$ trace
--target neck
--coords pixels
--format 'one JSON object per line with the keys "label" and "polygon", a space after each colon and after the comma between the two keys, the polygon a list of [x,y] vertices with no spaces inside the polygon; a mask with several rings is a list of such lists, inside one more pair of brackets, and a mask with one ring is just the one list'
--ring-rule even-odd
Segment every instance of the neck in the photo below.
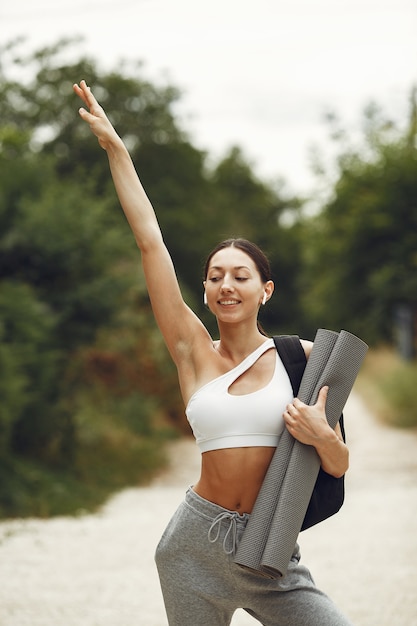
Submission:
{"label": "neck", "polygon": [[220,339],[218,346],[218,351],[232,360],[240,361],[263,343],[268,338],[261,334],[256,326],[251,328],[244,327],[240,324],[236,326],[229,324],[225,325],[219,324]]}

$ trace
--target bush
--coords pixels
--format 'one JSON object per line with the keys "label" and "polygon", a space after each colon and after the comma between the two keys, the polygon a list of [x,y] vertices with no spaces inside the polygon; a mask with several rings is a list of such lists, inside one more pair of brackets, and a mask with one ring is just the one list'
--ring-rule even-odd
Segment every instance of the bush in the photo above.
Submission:
{"label": "bush", "polygon": [[403,361],[392,349],[371,350],[366,357],[364,366],[358,377],[358,390],[376,415],[387,424],[404,428],[412,428],[417,427],[417,365],[415,361],[409,362]]}
{"label": "bush", "polygon": [[93,441],[85,442],[77,447],[75,466],[72,470],[51,468],[29,459],[16,457],[0,457],[0,473],[2,477],[0,484],[0,518],[21,517],[48,517],[58,515],[72,515],[80,513],[94,511],[100,506],[116,491],[126,487],[146,484],[155,472],[165,465],[166,460],[164,443],[167,437],[173,434],[167,430],[151,437],[138,437],[127,431],[109,431]]}

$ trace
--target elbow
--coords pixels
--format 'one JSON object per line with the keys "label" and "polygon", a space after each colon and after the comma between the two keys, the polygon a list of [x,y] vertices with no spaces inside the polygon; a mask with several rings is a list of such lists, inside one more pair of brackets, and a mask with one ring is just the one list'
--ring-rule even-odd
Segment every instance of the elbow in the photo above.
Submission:
{"label": "elbow", "polygon": [[338,479],[342,478],[345,474],[348,468],[346,467],[345,469],[339,468],[331,468],[321,465],[322,470],[333,477],[337,479]]}
{"label": "elbow", "polygon": [[332,472],[332,476],[337,479],[342,478],[345,474],[348,468],[347,467],[344,471],[338,470]]}
{"label": "elbow", "polygon": [[138,247],[141,252],[142,256],[154,254],[155,250],[160,250],[161,246],[164,246],[163,239],[160,231],[158,227],[154,228],[149,228],[147,231],[139,233],[138,231],[133,229],[133,231],[137,247]]}

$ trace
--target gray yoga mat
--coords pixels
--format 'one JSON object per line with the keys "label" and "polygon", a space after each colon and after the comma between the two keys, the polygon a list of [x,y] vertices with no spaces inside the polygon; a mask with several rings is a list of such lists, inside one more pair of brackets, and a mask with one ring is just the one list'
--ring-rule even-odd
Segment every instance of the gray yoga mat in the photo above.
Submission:
{"label": "gray yoga mat", "polygon": [[[320,466],[320,460],[314,448],[297,442],[285,429],[279,441],[250,518],[235,556],[235,563],[273,578],[285,575],[297,540],[311,496]],[[335,332],[319,328],[314,341],[314,345],[301,382],[298,397],[307,404],[315,404],[319,391],[325,385],[330,385],[326,406],[326,414],[330,425],[334,428],[337,424],[364,358],[368,347],[363,341],[346,331]]]}

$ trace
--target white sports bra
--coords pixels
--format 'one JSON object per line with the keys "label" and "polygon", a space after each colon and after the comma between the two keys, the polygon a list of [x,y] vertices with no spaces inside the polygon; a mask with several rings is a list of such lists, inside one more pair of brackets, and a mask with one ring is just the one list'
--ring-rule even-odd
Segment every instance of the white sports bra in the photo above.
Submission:
{"label": "white sports bra", "polygon": [[186,407],[186,414],[201,452],[219,449],[241,447],[264,446],[276,447],[279,438],[284,428],[283,414],[287,404],[293,400],[293,392],[287,372],[277,352],[275,370],[272,378],[266,386],[254,392],[243,395],[232,395],[229,391],[230,386],[246,371],[269,349],[275,349],[273,339],[268,339],[236,367],[204,385],[192,395]]}

